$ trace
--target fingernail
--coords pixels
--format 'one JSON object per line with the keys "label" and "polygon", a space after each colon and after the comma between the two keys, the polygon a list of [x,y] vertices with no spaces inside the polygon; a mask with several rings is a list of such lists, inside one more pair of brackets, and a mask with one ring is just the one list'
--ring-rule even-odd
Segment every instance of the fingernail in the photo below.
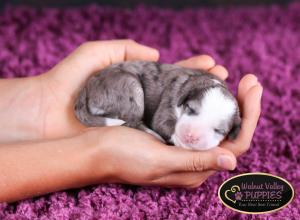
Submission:
{"label": "fingernail", "polygon": [[224,169],[227,170],[233,170],[235,167],[233,159],[230,156],[226,155],[219,155],[217,159],[217,162],[219,167]]}

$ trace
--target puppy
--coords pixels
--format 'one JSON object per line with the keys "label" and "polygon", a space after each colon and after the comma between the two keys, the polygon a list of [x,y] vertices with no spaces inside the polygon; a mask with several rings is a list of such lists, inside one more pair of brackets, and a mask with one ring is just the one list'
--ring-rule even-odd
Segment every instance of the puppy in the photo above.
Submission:
{"label": "puppy", "polygon": [[239,108],[236,100],[227,88],[224,82],[217,77],[204,71],[186,68],[170,64],[160,64],[155,62],[139,61],[129,61],[112,65],[102,70],[88,79],[85,85],[80,91],[75,103],[75,115],[80,122],[87,126],[111,126],[122,125],[134,128],[150,133],[161,140],[173,145],[185,148],[199,150],[204,150],[212,148],[216,146],[226,137],[233,139],[238,135],[240,129],[241,123]]}

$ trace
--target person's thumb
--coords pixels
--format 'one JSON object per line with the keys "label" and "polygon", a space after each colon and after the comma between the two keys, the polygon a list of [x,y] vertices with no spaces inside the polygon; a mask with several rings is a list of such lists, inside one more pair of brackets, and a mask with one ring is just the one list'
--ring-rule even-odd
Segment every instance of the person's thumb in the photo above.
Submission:
{"label": "person's thumb", "polygon": [[204,151],[200,151],[188,150],[177,148],[171,148],[167,155],[164,158],[165,162],[169,165],[171,170],[175,172],[180,171],[185,171],[189,172],[192,171],[199,172],[209,170],[231,170],[235,169],[236,165],[236,158],[232,152],[228,150],[219,147],[215,147],[214,149]]}

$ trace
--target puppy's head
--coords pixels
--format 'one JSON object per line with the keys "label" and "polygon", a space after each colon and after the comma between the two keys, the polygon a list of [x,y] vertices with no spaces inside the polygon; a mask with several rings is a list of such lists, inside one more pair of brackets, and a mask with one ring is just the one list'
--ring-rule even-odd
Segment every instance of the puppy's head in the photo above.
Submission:
{"label": "puppy's head", "polygon": [[178,100],[177,106],[175,110],[177,121],[174,133],[171,138],[171,141],[177,146],[199,150],[206,150],[216,146],[227,136],[231,139],[236,138],[239,132],[241,123],[237,101],[224,85],[214,79],[214,84],[202,87],[187,89]]}

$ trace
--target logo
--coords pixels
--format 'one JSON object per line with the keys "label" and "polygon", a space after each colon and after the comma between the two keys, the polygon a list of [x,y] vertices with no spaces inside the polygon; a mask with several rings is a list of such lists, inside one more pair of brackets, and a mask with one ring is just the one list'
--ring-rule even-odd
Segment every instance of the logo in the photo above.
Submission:
{"label": "logo", "polygon": [[265,173],[246,173],[239,175],[235,176],[225,181],[219,188],[218,195],[220,199],[224,205],[231,209],[242,213],[251,214],[259,214],[272,212],[277,211],[283,208],[289,204],[293,200],[294,194],[294,190],[291,184],[286,180],[280,177],[273,175]]}

